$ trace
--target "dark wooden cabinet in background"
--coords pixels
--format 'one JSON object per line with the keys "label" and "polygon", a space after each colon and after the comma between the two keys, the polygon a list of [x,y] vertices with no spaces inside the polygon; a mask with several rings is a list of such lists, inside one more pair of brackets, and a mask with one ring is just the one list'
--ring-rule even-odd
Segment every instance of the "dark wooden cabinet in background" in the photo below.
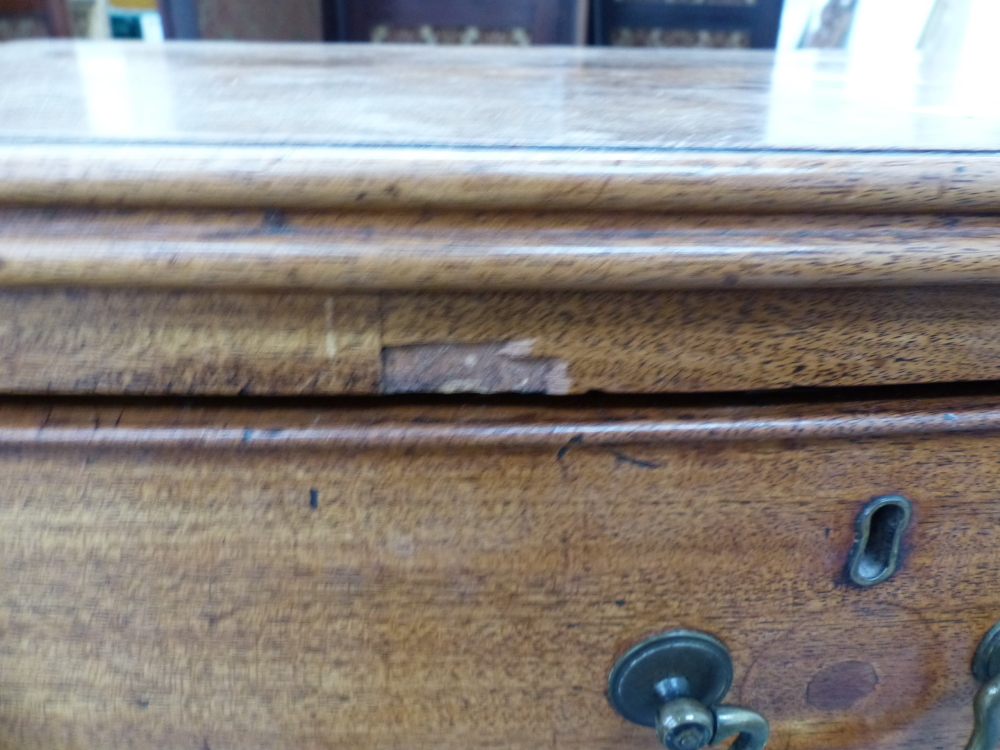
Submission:
{"label": "dark wooden cabinet in background", "polygon": [[27,17],[37,19],[42,23],[50,36],[55,37],[73,37],[73,31],[69,13],[65,0],[0,0],[0,18],[14,19]]}
{"label": "dark wooden cabinet in background", "polygon": [[324,38],[328,41],[372,41],[376,29],[383,27],[413,31],[423,28],[454,33],[471,28],[482,34],[499,34],[515,43],[518,39],[533,44],[574,44],[582,41],[578,27],[583,28],[586,16],[586,3],[579,0],[508,0],[504,2],[479,0],[323,0],[324,24]]}
{"label": "dark wooden cabinet in background", "polygon": [[[750,0],[734,2],[663,2],[659,0],[592,0],[591,5],[593,42],[598,45],[642,46],[641,36],[655,30],[661,35],[660,46],[713,46],[773,48],[776,43],[783,0]],[[707,35],[709,40],[698,39],[699,34]]]}
{"label": "dark wooden cabinet in background", "polygon": [[[447,44],[575,45],[658,46],[775,47],[781,13],[782,0],[757,0],[750,2],[665,3],[648,0],[513,0],[503,3],[474,0],[321,0],[323,39],[329,42],[407,42]],[[197,0],[159,0],[167,38],[198,38],[198,14]]]}

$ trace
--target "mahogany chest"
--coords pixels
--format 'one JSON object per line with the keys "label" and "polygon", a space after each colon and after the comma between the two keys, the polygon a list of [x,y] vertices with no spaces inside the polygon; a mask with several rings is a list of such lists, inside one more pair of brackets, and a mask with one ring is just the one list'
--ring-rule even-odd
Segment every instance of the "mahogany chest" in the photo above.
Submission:
{"label": "mahogany chest", "polygon": [[[440,750],[656,748],[657,732],[627,720],[629,699],[658,704],[698,698],[712,717],[705,738],[661,727],[661,740],[681,750],[722,739],[732,703],[769,723],[767,747],[785,750],[959,748],[972,732],[975,693],[996,674],[982,638],[1000,616],[1000,115],[968,94],[946,65],[900,65],[885,73],[830,52],[435,49],[370,45],[88,44],[44,42],[0,45],[0,746],[72,750],[108,748]],[[618,692],[654,644],[674,648],[635,696]],[[985,692],[979,721],[987,735],[997,716]],[[759,745],[760,729],[737,732],[742,750]]]}

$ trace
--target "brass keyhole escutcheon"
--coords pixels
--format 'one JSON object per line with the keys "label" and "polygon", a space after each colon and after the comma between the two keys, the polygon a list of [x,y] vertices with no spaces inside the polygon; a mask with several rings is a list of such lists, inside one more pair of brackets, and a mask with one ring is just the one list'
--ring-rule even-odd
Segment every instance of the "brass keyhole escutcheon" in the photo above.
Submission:
{"label": "brass keyhole escutcheon", "polygon": [[719,704],[730,688],[733,677],[732,659],[723,644],[710,635],[696,631],[676,630],[658,635],[636,644],[619,659],[609,675],[608,698],[613,708],[626,719],[634,723],[655,728],[661,743],[669,750],[698,750],[738,734],[731,748],[735,750],[762,750],[769,735],[769,724],[759,714],[743,708]]}
{"label": "brass keyhole escutcheon", "polygon": [[861,509],[855,521],[856,538],[847,562],[847,574],[851,581],[860,587],[869,587],[888,580],[898,569],[900,563],[901,543],[912,517],[912,506],[908,499],[900,495],[888,495],[874,498]]}

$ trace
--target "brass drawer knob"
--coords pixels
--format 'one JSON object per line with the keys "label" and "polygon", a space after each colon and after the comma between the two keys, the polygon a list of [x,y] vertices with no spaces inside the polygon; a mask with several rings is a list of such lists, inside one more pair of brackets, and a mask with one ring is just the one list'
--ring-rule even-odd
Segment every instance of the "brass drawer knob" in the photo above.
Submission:
{"label": "brass drawer knob", "polygon": [[732,660],[726,648],[712,636],[696,631],[675,630],[655,636],[635,645],[619,659],[609,675],[608,699],[617,712],[626,719],[640,725],[654,727],[661,742],[669,750],[698,750],[738,734],[731,746],[732,750],[762,750],[769,736],[769,724],[759,714],[744,708],[719,704],[730,688],[733,677]]}
{"label": "brass drawer knob", "polygon": [[1000,621],[986,633],[981,641],[974,656],[972,668],[973,675],[982,685],[974,699],[974,726],[972,735],[965,750],[995,750],[1000,740]]}

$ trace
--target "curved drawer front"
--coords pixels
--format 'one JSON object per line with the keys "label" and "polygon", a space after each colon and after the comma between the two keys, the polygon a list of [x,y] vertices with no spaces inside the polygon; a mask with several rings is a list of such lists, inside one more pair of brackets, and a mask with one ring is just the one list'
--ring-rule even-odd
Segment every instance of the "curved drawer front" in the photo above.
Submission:
{"label": "curved drawer front", "polygon": [[[0,738],[25,748],[425,748],[656,747],[654,735],[619,718],[604,696],[609,671],[624,650],[647,635],[675,628],[705,631],[722,641],[734,659],[732,701],[760,713],[772,723],[771,748],[959,747],[969,735],[975,683],[968,668],[979,637],[1000,615],[995,569],[1000,540],[1000,406],[974,401],[945,403],[597,412],[482,408],[239,412],[159,409],[1,409],[0,417]],[[857,587],[845,575],[857,515],[872,496],[903,495],[913,506],[895,574],[873,587]]]}

